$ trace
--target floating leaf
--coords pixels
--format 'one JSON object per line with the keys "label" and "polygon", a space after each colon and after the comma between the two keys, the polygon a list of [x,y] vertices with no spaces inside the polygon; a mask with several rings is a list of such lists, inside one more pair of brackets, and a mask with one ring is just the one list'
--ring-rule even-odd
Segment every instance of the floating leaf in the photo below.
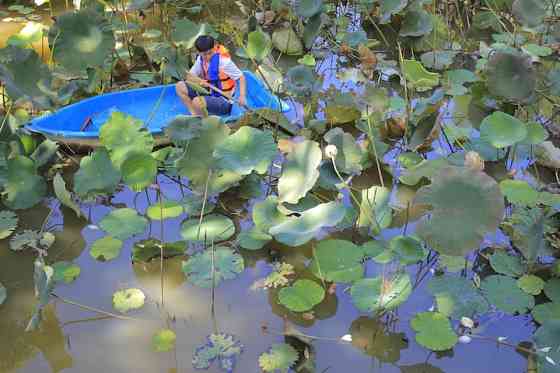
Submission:
{"label": "floating leaf", "polygon": [[438,73],[434,73],[427,71],[421,63],[415,60],[408,60],[404,59],[402,63],[402,70],[405,77],[410,83],[417,91],[426,91],[438,85],[439,85],[439,79],[440,75]]}
{"label": "floating leaf", "polygon": [[423,160],[419,163],[407,169],[403,173],[399,178],[400,181],[405,184],[410,186],[415,185],[419,182],[424,178],[431,178],[443,167],[449,165],[449,162],[444,158],[439,158],[432,160]]}
{"label": "floating leaf", "polygon": [[140,192],[152,184],[156,177],[158,169],[157,168],[157,162],[151,154],[135,153],[127,156],[121,166],[121,170],[124,183],[128,185],[134,192]]}
{"label": "floating leaf", "polygon": [[11,211],[7,210],[2,210],[0,213],[0,240],[9,237],[13,233],[17,226],[18,222],[18,216]]}
{"label": "floating leaf", "polygon": [[543,290],[545,283],[540,277],[533,275],[524,275],[517,280],[517,286],[528,294],[537,296]]}
{"label": "floating leaf", "polygon": [[146,263],[155,258],[159,258],[163,252],[163,258],[168,258],[183,255],[187,245],[185,241],[181,241],[164,243],[156,239],[147,239],[135,243],[132,252],[132,262],[142,262]]}
{"label": "floating leaf", "polygon": [[60,174],[61,173],[57,173],[53,179],[53,185],[55,194],[62,204],[74,211],[77,217],[81,217],[82,215],[81,211],[77,203],[73,200],[71,195],[66,188],[65,182]]}
{"label": "floating leaf", "polygon": [[408,348],[408,342],[405,333],[397,333],[389,331],[378,318],[373,318],[360,316],[351,323],[350,330],[351,340],[352,346],[357,348],[368,355],[377,358],[380,362],[387,363],[395,363],[400,360],[401,354],[401,350]]}
{"label": "floating leaf", "polygon": [[216,147],[214,151],[214,156],[224,169],[229,169],[242,175],[248,175],[254,170],[261,175],[266,172],[271,162],[277,154],[277,148],[271,132],[267,130],[263,131],[249,126],[244,126],[232,135],[228,136],[225,140]]}
{"label": "floating leaf", "polygon": [[288,89],[296,95],[306,95],[310,93],[316,85],[317,79],[313,71],[310,67],[302,65],[298,65],[289,69],[285,77],[284,83]]}
{"label": "floating leaf", "polygon": [[497,273],[513,277],[518,277],[524,274],[527,270],[527,266],[524,264],[519,256],[510,255],[503,251],[497,251],[491,255],[489,259],[491,266]]}
{"label": "floating leaf", "polygon": [[259,230],[258,228],[254,227],[249,230],[240,232],[237,238],[238,244],[243,248],[249,250],[257,250],[261,249],[265,245],[272,240],[272,236]]}
{"label": "floating leaf", "polygon": [[524,206],[534,206],[538,203],[539,194],[536,190],[529,185],[526,181],[522,180],[511,180],[507,179],[500,182],[500,187],[501,191],[507,199],[511,203]]}
{"label": "floating leaf", "polygon": [[278,241],[290,246],[299,246],[309,241],[323,228],[332,227],[339,223],[345,216],[346,210],[341,203],[335,202],[329,202],[321,204],[302,213],[299,217],[291,219],[270,228],[269,233]]}
{"label": "floating leaf", "polygon": [[316,305],[320,303],[324,299],[325,293],[324,289],[314,281],[305,279],[301,279],[296,281],[292,286],[282,288],[278,294],[278,299],[280,303],[292,311],[297,312],[303,312],[311,310]]}
{"label": "floating leaf", "polygon": [[135,288],[130,288],[117,291],[113,295],[113,307],[118,311],[122,313],[126,313],[132,310],[140,309],[144,306],[145,300],[145,296],[143,292],[139,289]]}
{"label": "floating leaf", "polygon": [[155,334],[152,338],[152,346],[156,352],[167,352],[173,350],[175,347],[176,335],[174,331],[169,329],[162,329]]}
{"label": "floating leaf", "polygon": [[526,125],[518,119],[508,114],[498,111],[497,111],[483,119],[480,129],[481,140],[486,141],[496,148],[502,148],[510,146],[523,140],[526,138],[528,133]]}
{"label": "floating leaf", "polygon": [[264,232],[268,232],[271,227],[278,225],[289,220],[290,219],[278,210],[279,203],[277,196],[268,196],[265,200],[255,203],[252,214],[254,223],[257,228]]}
{"label": "floating leaf", "polygon": [[90,251],[90,255],[95,259],[101,261],[108,261],[113,259],[119,256],[123,243],[122,241],[117,239],[110,236],[106,236],[94,242],[92,246]]}
{"label": "floating leaf", "polygon": [[538,323],[543,324],[548,320],[560,320],[560,303],[554,302],[546,302],[548,303],[537,304],[533,309],[531,313],[533,317]]}
{"label": "floating leaf", "polygon": [[220,333],[221,334],[212,334],[207,337],[207,343],[197,347],[194,352],[192,362],[194,368],[199,369],[208,369],[213,362],[217,359],[219,360],[219,364],[221,369],[229,373],[234,371],[237,357],[243,352],[243,345],[232,335]]}
{"label": "floating leaf", "polygon": [[353,303],[361,312],[379,312],[394,309],[407,300],[412,291],[412,285],[410,281],[410,277],[407,272],[397,273],[394,277],[380,277],[360,279],[353,284],[350,291]]}
{"label": "floating leaf", "polygon": [[[442,254],[451,255],[463,255],[478,247],[486,232],[494,232],[503,218],[504,206],[503,197],[495,180],[482,172],[471,169],[447,166],[435,174],[431,186],[422,187],[418,192],[414,202],[432,205],[431,219],[424,217],[417,226],[417,233],[430,246]],[[453,232],[452,236],[448,232]]]}
{"label": "floating leaf", "polygon": [[317,245],[313,256],[313,260],[310,265],[310,269],[314,275],[326,281],[339,282],[351,282],[362,278],[364,274],[364,270],[362,262],[364,254],[362,249],[349,241],[330,239],[320,241]]}
{"label": "floating leaf", "polygon": [[299,55],[303,54],[303,45],[299,37],[295,32],[292,27],[286,27],[277,29],[273,32],[272,37],[272,43],[276,49],[284,54],[291,55]]}
{"label": "floating leaf", "polygon": [[519,313],[524,314],[534,306],[534,298],[521,290],[517,285],[516,281],[509,277],[498,275],[491,275],[484,279],[481,284],[481,289],[487,299],[499,309],[510,314]]}
{"label": "floating leaf", "polygon": [[453,330],[447,317],[439,312],[423,312],[417,314],[411,321],[412,328],[417,332],[416,337],[416,341],[423,346],[434,351],[443,351],[451,348],[458,342],[458,338]]}
{"label": "floating leaf", "polygon": [[54,271],[53,278],[54,282],[64,282],[68,284],[73,282],[80,274],[81,270],[79,266],[73,263],[65,261],[61,261],[53,264],[52,267]]}
{"label": "floating leaf", "polygon": [[502,50],[494,53],[490,56],[486,65],[487,85],[490,92],[494,95],[517,101],[528,101],[532,96],[535,88],[536,80],[535,72],[532,66],[529,58],[516,52]]}
{"label": "floating leaf", "polygon": [[558,278],[551,278],[546,284],[544,288],[544,291],[547,297],[551,300],[555,302],[560,303],[560,279]]}
{"label": "floating leaf", "polygon": [[[435,296],[438,310],[441,313],[453,319],[459,319],[464,316],[473,318],[476,315],[483,314],[488,311],[488,304],[478,289],[474,286],[473,282],[463,277],[446,274],[447,275],[433,277],[428,283],[428,291]],[[464,258],[463,260],[463,268],[464,266]]]}
{"label": "floating leaf", "polygon": [[391,190],[385,187],[377,186],[373,186],[369,188],[362,190],[361,196],[360,213],[357,222],[358,227],[362,228],[366,227],[370,229],[373,234],[379,234],[382,229],[386,228],[391,224],[392,218],[392,210],[389,204]]}
{"label": "floating leaf", "polygon": [[81,196],[85,196],[91,193],[110,193],[114,191],[121,178],[120,172],[113,164],[106,149],[102,147],[98,147],[92,154],[81,159],[80,164],[80,168],[74,175],[74,191]]}
{"label": "floating leaf", "polygon": [[39,203],[46,193],[46,185],[42,177],[38,175],[33,161],[26,157],[18,155],[7,160],[7,182],[5,186],[5,197],[2,199],[6,206],[12,209],[24,209],[29,208]]}
{"label": "floating leaf", "polygon": [[148,223],[147,219],[145,217],[138,215],[136,210],[129,208],[121,208],[112,211],[108,214],[100,221],[99,226],[110,235],[121,240],[125,240],[133,236],[144,232]]}
{"label": "floating leaf", "polygon": [[421,8],[420,10],[412,10],[407,12],[403,22],[400,30],[399,35],[405,37],[417,37],[422,36],[428,34],[432,31],[433,27],[432,18],[431,14]]}
{"label": "floating leaf", "polygon": [[350,174],[357,174],[361,172],[363,168],[362,164],[362,160],[364,153],[357,143],[355,138],[349,133],[344,132],[341,128],[337,127],[328,131],[324,136],[325,140],[330,144],[337,146],[337,154],[335,158],[335,163],[339,172]]}
{"label": "floating leaf", "polygon": [[272,42],[268,34],[259,29],[255,31],[250,32],[248,36],[248,42],[246,50],[247,56],[259,62],[268,56],[272,50]]}
{"label": "floating leaf", "polygon": [[195,254],[186,261],[183,262],[182,270],[196,286],[207,288],[211,288],[214,279],[214,286],[218,286],[223,281],[233,279],[239,275],[244,270],[244,262],[242,257],[226,247],[216,246],[213,254],[211,247],[202,252]]}
{"label": "floating leaf", "polygon": [[302,58],[298,59],[298,61],[297,62],[303,65],[313,67],[316,65],[316,61],[315,57],[311,54],[305,54]]}
{"label": "floating leaf", "polygon": [[196,241],[217,242],[226,240],[235,234],[235,226],[232,220],[225,216],[217,214],[211,214],[204,217],[201,224],[199,218],[185,220],[181,226],[181,234],[184,239],[190,241]]}
{"label": "floating leaf", "polygon": [[297,203],[315,184],[319,176],[319,172],[318,168],[322,159],[322,153],[318,143],[314,141],[304,141],[295,145],[293,151],[289,153],[283,166],[283,171],[278,183],[279,202]]}
{"label": "floating leaf", "polygon": [[262,370],[266,372],[274,372],[278,370],[284,372],[288,372],[289,368],[293,366],[298,359],[298,354],[296,350],[289,344],[284,343],[282,344],[273,344],[270,350],[260,355],[259,360],[259,365]]}

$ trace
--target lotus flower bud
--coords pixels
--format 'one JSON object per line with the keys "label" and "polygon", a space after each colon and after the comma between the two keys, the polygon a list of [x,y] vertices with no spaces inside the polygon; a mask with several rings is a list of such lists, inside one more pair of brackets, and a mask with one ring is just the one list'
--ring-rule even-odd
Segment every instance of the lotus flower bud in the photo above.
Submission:
{"label": "lotus flower bud", "polygon": [[470,329],[474,328],[474,321],[471,319],[467,317],[462,317],[460,321],[462,326]]}
{"label": "lotus flower bud", "polygon": [[334,145],[330,144],[325,147],[325,155],[329,158],[336,158],[338,151],[337,147]]}
{"label": "lotus flower bud", "polygon": [[470,151],[465,154],[465,166],[471,169],[481,171],[484,169],[484,161],[483,161],[478,153],[473,151]]}

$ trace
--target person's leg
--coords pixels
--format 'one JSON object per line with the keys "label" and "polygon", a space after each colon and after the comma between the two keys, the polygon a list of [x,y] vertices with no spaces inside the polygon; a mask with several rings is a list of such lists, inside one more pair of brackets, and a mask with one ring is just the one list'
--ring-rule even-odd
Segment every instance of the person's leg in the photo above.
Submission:
{"label": "person's leg", "polygon": [[205,101],[205,107],[208,113],[214,115],[226,115],[230,114],[232,106],[224,97],[210,96],[203,96],[205,97],[200,97],[201,101]]}
{"label": "person's leg", "polygon": [[209,113],[207,109],[207,104],[206,99],[211,96],[197,96],[192,99],[192,102],[197,111],[200,113],[199,115],[203,117],[207,117]]}
{"label": "person's leg", "polygon": [[205,110],[201,110],[200,105],[201,97],[198,96],[197,92],[188,87],[184,81],[181,81],[175,84],[176,93],[192,115],[201,116]]}

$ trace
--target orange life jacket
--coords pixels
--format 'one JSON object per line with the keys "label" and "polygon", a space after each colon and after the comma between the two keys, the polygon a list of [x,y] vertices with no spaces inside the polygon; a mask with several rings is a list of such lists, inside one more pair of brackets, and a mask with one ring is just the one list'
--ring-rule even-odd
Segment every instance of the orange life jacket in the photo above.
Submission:
{"label": "orange life jacket", "polygon": [[[220,67],[220,57],[231,58],[229,51],[221,44],[216,44],[213,50],[214,52],[208,63],[202,57],[202,62],[203,78],[216,87],[225,92],[229,92],[234,90],[236,85],[235,81],[228,76],[224,72]],[[211,90],[211,94],[215,96],[222,96],[217,92]]]}

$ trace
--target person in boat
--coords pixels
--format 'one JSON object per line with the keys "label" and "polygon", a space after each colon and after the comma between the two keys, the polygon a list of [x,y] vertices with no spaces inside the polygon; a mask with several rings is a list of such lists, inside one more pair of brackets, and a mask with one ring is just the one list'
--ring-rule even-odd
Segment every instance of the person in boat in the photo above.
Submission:
{"label": "person in boat", "polygon": [[[176,84],[176,92],[192,115],[203,116],[207,114],[216,115],[228,115],[232,107],[230,100],[238,83],[240,91],[238,102],[241,106],[246,106],[246,82],[242,72],[231,59],[229,52],[224,46],[217,43],[213,37],[203,34],[196,39],[195,46],[199,54],[189,72],[187,72],[185,81],[181,81]],[[194,90],[186,81],[196,83],[204,87],[209,91],[209,95],[204,95]],[[222,93],[210,88],[210,84],[219,89]]]}

